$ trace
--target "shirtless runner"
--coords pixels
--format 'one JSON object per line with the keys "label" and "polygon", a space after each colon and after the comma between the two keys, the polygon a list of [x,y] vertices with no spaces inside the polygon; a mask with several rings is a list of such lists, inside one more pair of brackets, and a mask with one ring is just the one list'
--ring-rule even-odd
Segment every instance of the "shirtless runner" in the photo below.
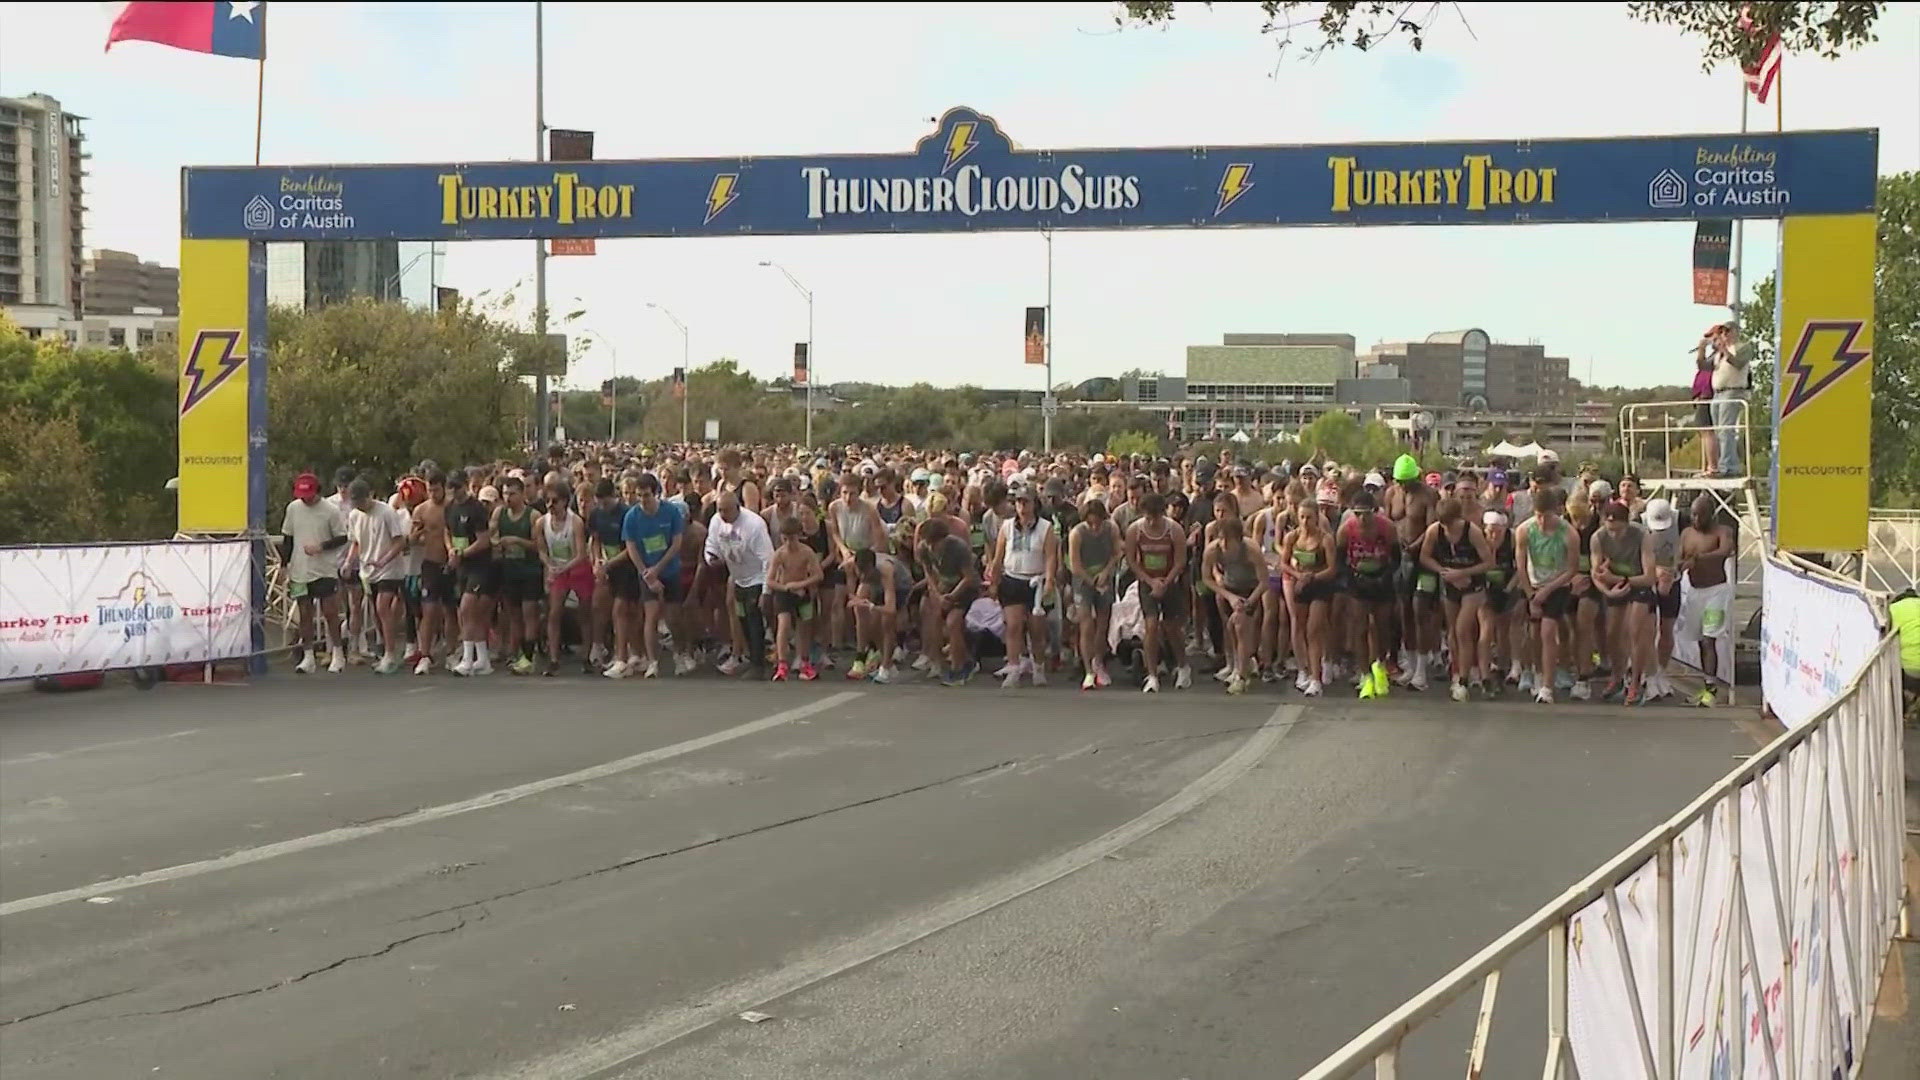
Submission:
{"label": "shirtless runner", "polygon": [[413,510],[410,532],[410,545],[420,556],[421,614],[418,627],[417,650],[421,655],[414,668],[415,675],[425,675],[431,671],[438,639],[444,631],[447,612],[458,608],[459,596],[455,575],[448,570],[448,537],[446,525],[447,477],[439,471],[432,471],[427,478],[429,498]]}
{"label": "shirtless runner", "polygon": [[1677,635],[1697,638],[1699,645],[1699,663],[1705,682],[1695,702],[1704,708],[1714,705],[1720,641],[1731,635],[1731,606],[1733,590],[1729,580],[1727,563],[1734,553],[1735,543],[1732,530],[1717,519],[1713,496],[1703,493],[1691,503],[1689,522],[1681,534],[1680,565],[1690,587],[1682,602]]}

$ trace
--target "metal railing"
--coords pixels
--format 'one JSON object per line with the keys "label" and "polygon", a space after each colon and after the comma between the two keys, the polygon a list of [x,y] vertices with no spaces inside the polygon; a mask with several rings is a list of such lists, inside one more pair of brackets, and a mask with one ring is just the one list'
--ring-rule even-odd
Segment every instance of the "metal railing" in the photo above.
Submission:
{"label": "metal railing", "polygon": [[1683,467],[1674,460],[1675,454],[1707,430],[1717,430],[1723,439],[1729,429],[1739,438],[1742,476],[1752,476],[1752,443],[1747,398],[1737,398],[1725,403],[1737,404],[1737,422],[1730,428],[1703,427],[1696,420],[1701,406],[1714,403],[1694,400],[1649,402],[1624,405],[1619,410],[1619,426],[1622,455],[1631,473],[1671,477],[1700,476],[1709,471],[1703,467]]}
{"label": "metal railing", "polygon": [[[1490,1034],[1503,974],[1523,952],[1544,941],[1548,958],[1543,1059],[1499,1063],[1498,1075],[1517,1075],[1544,1059],[1543,1080],[1580,1076],[1674,1080],[1680,1076],[1745,1075],[1745,1057],[1754,1053],[1774,1080],[1855,1075],[1892,937],[1907,933],[1903,865],[1905,836],[1898,639],[1890,634],[1835,701],[1806,724],[1782,735],[1646,836],[1304,1074],[1305,1080],[1338,1080],[1372,1066],[1376,1078],[1397,1078],[1407,1040],[1478,986],[1480,999],[1465,1057],[1468,1080],[1478,1078],[1489,1063]],[[1570,1007],[1570,996],[1605,997],[1615,1019],[1612,1028]],[[1650,916],[1635,896],[1648,886],[1655,896]],[[1597,980],[1591,972],[1604,963],[1615,977]]]}

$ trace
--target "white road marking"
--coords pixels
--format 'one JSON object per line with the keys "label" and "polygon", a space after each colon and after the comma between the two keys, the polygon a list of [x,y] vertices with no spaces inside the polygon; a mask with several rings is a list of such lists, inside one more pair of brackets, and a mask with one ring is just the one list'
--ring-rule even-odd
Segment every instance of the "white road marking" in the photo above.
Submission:
{"label": "white road marking", "polygon": [[266,783],[303,777],[306,775],[303,771],[255,778],[250,781],[252,783]]}
{"label": "white road marking", "polygon": [[1047,885],[1085,867],[1171,823],[1223,791],[1259,763],[1297,723],[1303,712],[1301,705],[1283,705],[1228,758],[1163,803],[1092,841],[918,914],[881,927],[860,938],[762,976],[690,996],[703,1004],[672,1010],[630,1028],[489,1076],[487,1080],[585,1080],[629,1063],[669,1043],[884,956]]}
{"label": "white road marking", "polygon": [[0,766],[13,766],[45,762],[92,751],[153,743],[199,734],[204,729],[190,729],[169,734],[116,741],[79,747],[63,751],[34,753],[17,758],[0,760]]}
{"label": "white road marking", "polygon": [[562,775],[534,781],[444,805],[421,809],[391,819],[339,828],[234,852],[221,857],[168,867],[72,889],[13,900],[0,905],[0,918],[108,893],[116,893],[243,866],[502,805],[545,792],[611,776],[742,738],[841,706],[862,696],[858,691],[847,691],[723,730]]}

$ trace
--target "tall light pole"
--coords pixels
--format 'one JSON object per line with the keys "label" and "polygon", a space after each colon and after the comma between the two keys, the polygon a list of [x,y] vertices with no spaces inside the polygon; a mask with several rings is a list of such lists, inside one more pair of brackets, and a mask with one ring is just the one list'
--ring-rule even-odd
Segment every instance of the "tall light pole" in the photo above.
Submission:
{"label": "tall light pole", "polygon": [[[536,132],[536,161],[546,161],[544,110],[544,5],[536,0],[535,44],[536,48],[535,80]],[[536,289],[535,334],[544,347],[547,330],[547,240],[536,237],[536,254],[535,285]],[[549,378],[544,360],[536,377],[536,436],[538,449],[543,452],[549,438],[550,427],[549,396]]]}
{"label": "tall light pole", "polygon": [[[405,274],[409,271],[424,258],[431,254],[431,249],[427,252],[422,252],[418,254],[394,274],[383,280],[380,291],[380,299],[384,301],[392,298]],[[433,300],[429,299],[429,309],[432,305]]]}
{"label": "tall light pole", "polygon": [[813,449],[812,431],[813,419],[813,388],[815,380],[815,360],[813,343],[814,331],[814,297],[812,291],[807,288],[786,268],[772,261],[762,260],[759,266],[776,268],[805,299],[808,313],[807,336],[807,377],[805,389],[805,444],[808,451]]}
{"label": "tall light pole", "polygon": [[1051,346],[1052,335],[1054,331],[1054,319],[1052,311],[1053,293],[1053,230],[1049,228],[1043,231],[1046,243],[1046,312],[1044,345],[1045,361],[1045,385],[1042,398],[1043,436],[1043,453],[1051,455],[1054,419],[1053,410],[1055,406],[1050,401],[1053,395],[1053,356]]}
{"label": "tall light pole", "polygon": [[683,359],[681,367],[683,377],[681,398],[682,404],[682,444],[689,442],[689,427],[690,371],[688,366],[689,348],[688,330],[685,324],[667,308],[655,302],[647,302],[646,307],[658,311],[666,317],[678,328],[683,340]]}
{"label": "tall light pole", "polygon": [[615,440],[617,429],[617,414],[618,392],[617,386],[618,370],[617,348],[602,334],[590,328],[579,330],[580,335],[594,338],[607,347],[612,357],[611,374],[608,384],[609,390],[608,400],[609,412],[609,444]]}

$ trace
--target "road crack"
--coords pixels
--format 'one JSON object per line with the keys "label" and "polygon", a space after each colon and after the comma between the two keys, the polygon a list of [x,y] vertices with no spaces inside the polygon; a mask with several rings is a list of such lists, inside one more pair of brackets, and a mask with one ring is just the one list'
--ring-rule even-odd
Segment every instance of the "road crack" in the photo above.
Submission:
{"label": "road crack", "polygon": [[1018,764],[1020,759],[1011,759],[883,794],[861,799],[666,850],[633,857],[604,866],[559,878],[495,894],[476,900],[408,917],[402,922],[411,922],[515,897],[609,873],[614,873],[645,863],[686,853],[850,810],[917,793],[1005,769]]}
{"label": "road crack", "polygon": [[456,933],[470,925],[484,920],[488,914],[482,907],[474,916],[462,916],[455,925],[421,932],[396,939],[373,951],[349,955],[322,966],[265,985],[219,995],[202,1000],[166,1009],[119,1014],[110,1019],[172,1015],[202,1008],[233,999],[264,993],[293,985],[322,974],[336,970],[350,963],[382,957],[409,943],[426,938]]}
{"label": "road crack", "polygon": [[1117,749],[1150,746],[1173,742],[1197,740],[1256,730],[1265,725],[1258,723],[1196,733],[1164,737],[1140,741],[1112,744],[1098,747],[1090,752],[1090,756],[1105,751]]}
{"label": "road crack", "polygon": [[96,995],[22,1016],[0,1021],[0,1027],[42,1018],[70,1009],[134,992],[139,986]]}

